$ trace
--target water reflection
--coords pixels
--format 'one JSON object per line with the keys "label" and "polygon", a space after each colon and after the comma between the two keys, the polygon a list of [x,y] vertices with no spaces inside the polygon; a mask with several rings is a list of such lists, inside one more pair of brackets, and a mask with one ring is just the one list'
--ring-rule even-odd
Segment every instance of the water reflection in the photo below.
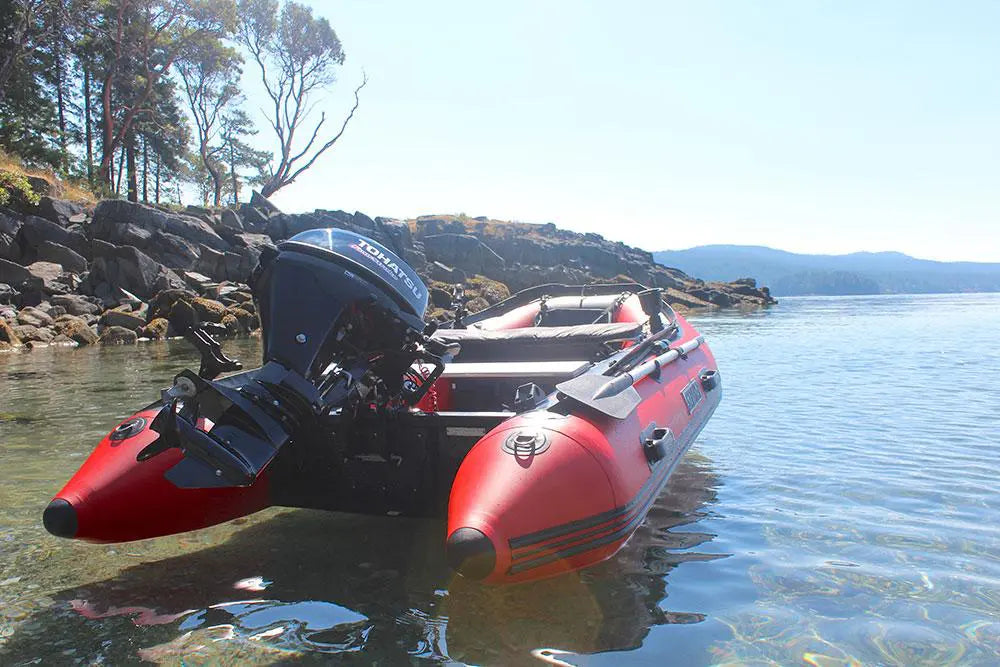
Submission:
{"label": "water reflection", "polygon": [[257,524],[251,520],[221,543],[195,552],[131,566],[111,578],[54,592],[51,603],[17,625],[0,653],[9,664],[64,654],[87,662],[102,660],[115,664],[138,659],[161,663],[320,661],[335,653],[340,661],[391,664],[420,660],[502,664],[534,663],[549,650],[573,651],[560,657],[575,665],[580,654],[637,649],[653,627],[665,624],[696,623],[704,618],[698,609],[669,609],[667,574],[681,562],[721,557],[704,548],[714,535],[698,531],[696,522],[712,509],[720,482],[706,459],[692,454],[682,463],[636,536],[610,561],[582,573],[515,587],[488,589],[452,575],[444,564],[442,521],[367,518],[308,511],[285,511]]}

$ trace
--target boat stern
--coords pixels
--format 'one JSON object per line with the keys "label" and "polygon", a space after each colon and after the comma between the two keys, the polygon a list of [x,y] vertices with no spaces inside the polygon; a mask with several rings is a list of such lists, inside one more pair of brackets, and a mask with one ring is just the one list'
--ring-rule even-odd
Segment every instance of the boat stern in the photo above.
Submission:
{"label": "boat stern", "polygon": [[180,461],[184,454],[175,448],[144,461],[137,461],[137,455],[160,435],[148,427],[158,412],[158,407],[141,411],[122,422],[102,440],[81,467],[43,511],[44,527],[55,536],[94,542],[124,542],[177,533],[209,526],[263,509],[270,504],[266,475],[248,487],[197,489],[180,489],[164,478],[164,473]]}

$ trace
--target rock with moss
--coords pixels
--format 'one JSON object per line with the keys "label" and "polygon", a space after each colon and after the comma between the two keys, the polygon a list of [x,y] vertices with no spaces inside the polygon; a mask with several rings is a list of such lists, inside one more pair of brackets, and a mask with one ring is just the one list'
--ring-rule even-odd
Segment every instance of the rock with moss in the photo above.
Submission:
{"label": "rock with moss", "polygon": [[161,317],[153,319],[139,330],[139,337],[155,340],[162,340],[168,337],[170,329],[170,325],[168,319]]}
{"label": "rock with moss", "polygon": [[186,289],[168,289],[158,292],[149,300],[147,317],[151,320],[160,317],[168,318],[173,305],[179,300],[186,300],[189,304],[197,295],[193,292]]}
{"label": "rock with moss", "polygon": [[226,312],[223,316],[220,323],[225,327],[228,335],[231,336],[237,336],[245,332],[245,330],[235,315],[230,312]]}
{"label": "rock with moss", "polygon": [[434,322],[439,324],[453,319],[453,313],[447,309],[435,307],[430,307],[423,318],[428,322]]}
{"label": "rock with moss", "polygon": [[200,321],[203,322],[220,323],[226,312],[226,307],[218,301],[202,297],[197,297],[190,302]]}
{"label": "rock with moss", "polygon": [[476,297],[467,300],[465,304],[467,310],[470,314],[478,312],[487,308],[490,304],[484,297]]}
{"label": "rock with moss", "polygon": [[[97,343],[99,338],[92,328],[88,325],[86,321],[80,317],[67,314],[55,319],[54,330],[60,335],[80,345],[91,345]],[[57,342],[54,338],[53,343]]]}
{"label": "rock with moss", "polygon": [[230,315],[236,319],[240,327],[241,333],[249,333],[258,328],[260,324],[257,315],[248,311],[241,307],[228,308],[226,315]]}
{"label": "rock with moss", "polygon": [[504,283],[479,275],[467,279],[465,286],[466,294],[472,298],[481,297],[491,305],[509,298],[511,294],[509,289]]}
{"label": "rock with moss", "polygon": [[138,341],[138,336],[136,332],[121,326],[111,326],[104,329],[99,339],[100,343],[105,345],[126,344],[134,344]]}

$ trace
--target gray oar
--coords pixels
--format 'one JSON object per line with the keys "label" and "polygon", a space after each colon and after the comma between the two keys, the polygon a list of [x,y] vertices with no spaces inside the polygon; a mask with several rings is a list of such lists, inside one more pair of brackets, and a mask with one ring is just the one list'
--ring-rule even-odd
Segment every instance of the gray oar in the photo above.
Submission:
{"label": "gray oar", "polygon": [[636,382],[695,349],[704,341],[700,336],[676,348],[668,351],[642,364],[630,371],[609,379],[604,375],[597,373],[588,373],[556,385],[556,389],[567,397],[616,419],[625,419],[641,402],[641,398],[633,386]]}
{"label": "gray oar", "polygon": [[705,341],[701,335],[687,342],[639,365],[629,371],[616,376],[609,380],[594,393],[593,398],[600,399],[615,395],[629,388],[641,379],[655,372],[668,364],[698,348]]}

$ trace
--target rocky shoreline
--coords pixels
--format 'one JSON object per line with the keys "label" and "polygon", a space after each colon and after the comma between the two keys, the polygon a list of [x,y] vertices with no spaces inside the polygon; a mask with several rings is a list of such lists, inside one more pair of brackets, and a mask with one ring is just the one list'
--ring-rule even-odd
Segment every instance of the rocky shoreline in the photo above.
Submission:
{"label": "rocky shoreline", "polygon": [[463,285],[469,312],[476,312],[526,287],[547,283],[635,282],[663,288],[669,302],[680,310],[739,307],[754,308],[776,303],[765,286],[759,289],[751,278],[728,283],[707,283],[654,262],[651,253],[591,235],[559,229],[553,224],[535,225],[461,216],[427,216],[405,221],[341,211],[317,210],[311,213],[285,214],[256,192],[251,201],[233,209],[211,210],[193,206],[180,210],[108,199],[91,208],[46,195],[35,205],[22,203],[15,209],[0,209],[0,350],[27,349],[40,345],[128,344],[172,337],[193,323],[207,323],[216,334],[226,336],[253,335],[260,326],[247,282],[262,250],[303,230],[321,227],[343,228],[374,238],[400,254],[426,280],[432,296],[428,319],[447,319],[455,284]]}

